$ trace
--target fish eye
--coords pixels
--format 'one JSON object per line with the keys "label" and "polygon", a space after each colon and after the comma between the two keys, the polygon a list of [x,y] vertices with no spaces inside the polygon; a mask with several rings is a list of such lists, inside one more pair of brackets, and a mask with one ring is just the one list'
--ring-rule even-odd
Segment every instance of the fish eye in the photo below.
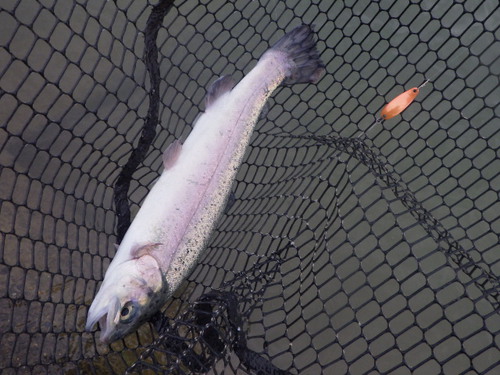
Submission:
{"label": "fish eye", "polygon": [[134,301],[128,301],[122,308],[120,312],[120,322],[123,323],[127,323],[131,321],[135,316],[137,313],[138,307],[136,302]]}

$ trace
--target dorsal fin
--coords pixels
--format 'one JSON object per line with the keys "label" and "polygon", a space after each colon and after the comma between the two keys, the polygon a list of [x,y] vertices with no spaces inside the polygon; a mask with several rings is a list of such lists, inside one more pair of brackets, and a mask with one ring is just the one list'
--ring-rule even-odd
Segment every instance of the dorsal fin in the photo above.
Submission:
{"label": "dorsal fin", "polygon": [[231,76],[226,75],[221,77],[214,82],[209,87],[205,99],[205,109],[208,109],[220,96],[229,91],[235,86],[235,83]]}
{"label": "dorsal fin", "polygon": [[163,160],[164,168],[165,170],[170,168],[174,165],[178,158],[182,149],[182,145],[180,141],[179,140],[175,140],[168,146],[163,155]]}
{"label": "dorsal fin", "polygon": [[269,113],[271,107],[268,101],[266,101],[263,106],[258,118],[258,121],[266,119]]}

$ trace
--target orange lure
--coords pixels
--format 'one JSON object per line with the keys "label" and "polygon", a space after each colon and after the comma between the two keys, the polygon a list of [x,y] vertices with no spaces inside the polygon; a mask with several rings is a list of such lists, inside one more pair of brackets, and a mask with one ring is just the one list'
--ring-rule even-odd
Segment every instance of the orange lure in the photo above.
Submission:
{"label": "orange lure", "polygon": [[381,119],[386,120],[394,117],[399,114],[403,111],[412,103],[419,93],[419,89],[425,85],[428,81],[427,79],[421,86],[412,88],[406,91],[399,95],[391,101],[382,109],[381,114]]}
{"label": "orange lure", "polygon": [[385,120],[392,118],[399,114],[409,106],[417,96],[419,92],[419,88],[415,87],[408,90],[399,95],[391,101],[382,109],[381,114],[381,118]]}
{"label": "orange lure", "polygon": [[412,103],[419,93],[419,90],[429,82],[428,78],[423,84],[418,87],[415,87],[406,91],[399,95],[388,103],[384,107],[381,112],[380,116],[368,129],[360,133],[357,137],[366,137],[366,134],[377,124],[382,122],[385,120],[395,117],[403,111]]}

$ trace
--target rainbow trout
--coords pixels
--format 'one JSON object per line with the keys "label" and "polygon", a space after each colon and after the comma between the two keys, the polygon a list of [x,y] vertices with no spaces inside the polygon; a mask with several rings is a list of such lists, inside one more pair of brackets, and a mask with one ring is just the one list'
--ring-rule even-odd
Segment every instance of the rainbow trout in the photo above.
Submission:
{"label": "rainbow trout", "polygon": [[206,110],[198,119],[184,144],[176,141],[169,145],[163,156],[164,171],[151,189],[118,248],[115,256],[109,266],[99,290],[88,312],[86,329],[90,331],[98,321],[101,330],[100,341],[110,343],[137,329],[139,325],[146,321],[164,305],[192,269],[203,251],[223,211],[238,169],[242,161],[255,125],[268,98],[280,84],[316,82],[325,70],[315,46],[312,28],[304,24],[286,34],[262,56],[255,67],[236,85],[229,76],[223,76],[213,83],[206,95]]}

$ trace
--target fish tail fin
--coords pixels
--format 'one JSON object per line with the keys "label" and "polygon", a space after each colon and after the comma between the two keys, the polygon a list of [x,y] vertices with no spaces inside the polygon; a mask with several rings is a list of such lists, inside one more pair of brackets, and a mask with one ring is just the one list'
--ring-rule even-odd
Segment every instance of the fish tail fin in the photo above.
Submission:
{"label": "fish tail fin", "polygon": [[271,51],[278,51],[285,54],[290,64],[289,70],[287,75],[282,84],[288,85],[298,83],[314,83],[318,81],[326,67],[319,57],[319,53],[316,48],[316,44],[313,27],[308,25],[301,25],[286,33],[271,49]]}

